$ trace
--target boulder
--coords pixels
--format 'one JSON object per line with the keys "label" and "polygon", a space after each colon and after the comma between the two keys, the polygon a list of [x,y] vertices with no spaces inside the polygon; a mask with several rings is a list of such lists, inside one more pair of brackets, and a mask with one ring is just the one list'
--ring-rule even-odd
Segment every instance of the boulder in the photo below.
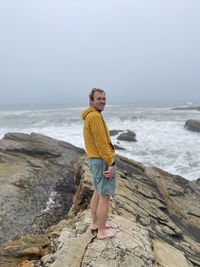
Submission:
{"label": "boulder", "polygon": [[196,120],[190,119],[191,120],[187,120],[185,123],[184,128],[186,128],[188,130],[196,132],[200,132],[200,120]]}
{"label": "boulder", "polygon": [[122,133],[116,138],[121,141],[135,142],[137,141],[136,139],[136,135],[133,131],[127,130],[127,132],[123,133]]}

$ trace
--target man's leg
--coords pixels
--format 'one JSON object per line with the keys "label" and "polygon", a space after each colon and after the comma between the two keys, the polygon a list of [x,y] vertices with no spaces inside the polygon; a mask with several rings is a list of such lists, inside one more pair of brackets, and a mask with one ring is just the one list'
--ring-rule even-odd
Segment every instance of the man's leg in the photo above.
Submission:
{"label": "man's leg", "polygon": [[110,197],[107,195],[100,195],[99,198],[99,202],[97,211],[98,225],[99,231],[104,230],[106,228],[105,225],[108,217],[109,207],[109,203]]}
{"label": "man's leg", "polygon": [[98,228],[98,232],[97,237],[100,239],[105,239],[103,238],[111,237],[115,236],[115,232],[114,231],[110,229],[106,229],[106,223],[108,216],[109,208],[109,204],[110,196],[108,195],[99,195],[99,201],[96,216],[97,214]]}
{"label": "man's leg", "polygon": [[91,213],[92,217],[91,228],[92,230],[96,230],[98,228],[97,219],[97,211],[99,200],[99,195],[96,189],[95,189],[92,197],[90,203]]}

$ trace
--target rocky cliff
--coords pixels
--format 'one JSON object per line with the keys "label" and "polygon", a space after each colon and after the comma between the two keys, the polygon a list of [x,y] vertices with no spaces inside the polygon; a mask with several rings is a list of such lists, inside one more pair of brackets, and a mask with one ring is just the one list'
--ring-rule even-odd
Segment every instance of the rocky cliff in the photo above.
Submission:
{"label": "rocky cliff", "polygon": [[[18,165],[17,160],[18,156],[27,157],[34,154],[34,162],[41,163],[45,154],[47,162],[53,160],[55,169],[64,168],[63,164],[55,164],[55,158],[58,159],[58,155],[51,155],[61,148],[64,157],[71,158],[72,163],[66,166],[73,173],[71,183],[75,185],[74,190],[69,189],[73,197],[73,203],[66,219],[59,215],[57,221],[62,218],[60,222],[35,235],[25,236],[17,240],[13,240],[4,244],[2,251],[1,266],[15,266],[23,261],[20,266],[35,266],[66,267],[87,266],[102,267],[106,266],[147,267],[200,267],[200,180],[190,182],[179,176],[172,175],[156,167],[148,168],[137,162],[122,157],[116,156],[117,174],[117,191],[110,204],[110,214],[109,221],[118,233],[115,238],[104,240],[97,240],[94,234],[88,228],[90,222],[89,203],[92,192],[91,180],[86,159],[82,152],[66,143],[50,139],[54,148],[48,148],[48,153],[38,153],[33,152],[37,142],[32,140],[30,136],[26,136],[26,145],[17,135],[10,134],[1,141],[1,158],[0,169],[5,166],[8,157],[16,157],[9,161],[7,166],[1,174],[1,187],[6,184],[4,177],[9,181],[15,172],[13,165]],[[49,198],[46,198],[41,207],[45,214],[45,208]],[[62,186],[65,193],[71,185],[64,183]],[[29,208],[35,208],[35,199],[31,199]],[[41,141],[43,137],[34,135],[42,147]],[[19,164],[21,171],[26,169],[27,165]],[[62,204],[66,205],[68,199],[62,199]],[[45,183],[40,183],[45,193]],[[15,223],[13,219],[11,228],[15,229]],[[8,138],[15,141],[8,144]],[[44,176],[36,176],[39,181]],[[9,191],[9,186],[1,192]],[[27,177],[31,180],[31,173]],[[30,149],[27,153],[27,144]],[[49,172],[52,173],[53,166]],[[41,166],[40,171],[45,167]]]}
{"label": "rocky cliff", "polygon": [[75,170],[74,166],[80,156],[83,155],[84,151],[69,144],[38,134],[32,133],[31,135],[19,133],[8,133],[0,142],[0,234],[0,245],[12,238],[16,239],[25,234],[42,234],[46,228],[58,222],[62,219],[67,217],[67,214],[72,204],[72,199],[75,192],[75,184],[74,182]]}

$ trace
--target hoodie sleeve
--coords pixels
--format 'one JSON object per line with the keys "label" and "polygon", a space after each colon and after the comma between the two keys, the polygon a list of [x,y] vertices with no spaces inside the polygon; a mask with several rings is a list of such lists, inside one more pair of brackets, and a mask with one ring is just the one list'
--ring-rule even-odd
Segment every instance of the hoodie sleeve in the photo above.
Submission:
{"label": "hoodie sleeve", "polygon": [[113,155],[111,152],[110,146],[108,142],[108,139],[106,135],[106,131],[105,126],[101,117],[102,116],[98,114],[94,114],[91,118],[91,122],[90,124],[92,135],[94,139],[95,144],[99,153],[99,154],[108,165],[111,165],[113,161]]}

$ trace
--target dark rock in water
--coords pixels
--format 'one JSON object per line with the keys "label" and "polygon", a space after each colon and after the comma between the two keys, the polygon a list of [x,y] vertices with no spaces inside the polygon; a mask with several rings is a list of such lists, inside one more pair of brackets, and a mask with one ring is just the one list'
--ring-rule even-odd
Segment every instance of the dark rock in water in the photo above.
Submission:
{"label": "dark rock in water", "polygon": [[123,130],[110,130],[109,132],[111,137],[112,136],[119,134],[121,132],[123,132]]}
{"label": "dark rock in water", "polygon": [[173,110],[196,110],[200,111],[200,106],[188,106],[186,107],[178,107],[170,108]]}
{"label": "dark rock in water", "polygon": [[115,149],[118,150],[124,150],[126,149],[118,145],[114,144]]}
{"label": "dark rock in water", "polygon": [[120,134],[117,138],[118,140],[131,142],[135,142],[137,141],[136,139],[136,135],[133,131],[127,130],[127,132]]}
{"label": "dark rock in water", "polygon": [[186,129],[191,131],[200,132],[200,120],[196,120],[190,119],[191,120],[187,120],[185,123],[184,128],[186,128]]}
{"label": "dark rock in water", "polygon": [[51,225],[56,223],[62,219],[67,217],[68,211],[71,206],[73,197],[75,190],[74,178],[75,174],[75,164],[77,160],[84,152],[83,150],[65,142],[56,140],[40,134],[36,134],[8,133],[0,142],[0,230],[0,242],[4,242],[12,238],[16,238],[26,233],[42,233],[44,229]]}

